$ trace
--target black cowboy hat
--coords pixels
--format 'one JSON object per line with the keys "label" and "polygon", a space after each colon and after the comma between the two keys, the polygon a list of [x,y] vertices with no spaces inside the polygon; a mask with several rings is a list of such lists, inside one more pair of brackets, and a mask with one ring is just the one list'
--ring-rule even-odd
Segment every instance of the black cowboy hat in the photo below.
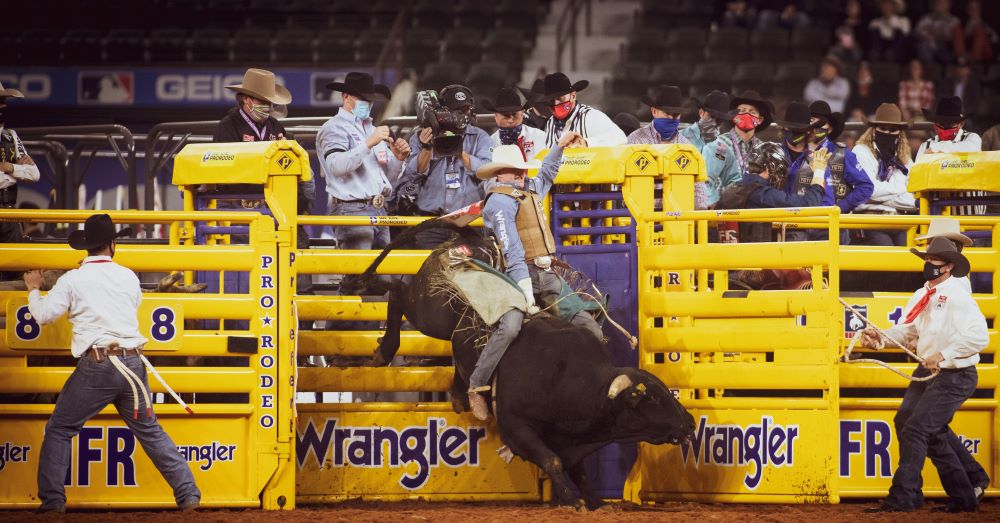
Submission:
{"label": "black cowboy hat", "polygon": [[660,85],[655,88],[654,93],[654,97],[642,96],[641,100],[645,105],[659,109],[667,113],[674,114],[683,112],[684,98],[679,87],[667,85]]}
{"label": "black cowboy hat", "polygon": [[809,105],[811,116],[820,118],[832,126],[827,138],[832,142],[843,132],[845,125],[845,119],[842,113],[838,112],[833,112],[828,103],[822,100],[818,100]]}
{"label": "black cowboy hat", "polygon": [[926,260],[928,256],[935,256],[955,265],[951,273],[951,275],[960,278],[968,275],[970,271],[970,264],[968,260],[958,249],[954,242],[944,237],[935,237],[930,242],[927,247],[926,251],[921,252],[915,248],[911,248],[910,252],[919,257]]}
{"label": "black cowboy hat", "polygon": [[773,105],[762,97],[756,90],[748,90],[743,92],[740,96],[731,97],[729,103],[729,108],[731,112],[737,109],[739,105],[744,104],[751,105],[757,108],[761,115],[762,119],[762,123],[755,128],[756,131],[761,131],[767,128],[772,121],[774,109]]}
{"label": "black cowboy hat", "polygon": [[810,122],[811,116],[809,107],[804,102],[794,101],[786,108],[783,119],[776,119],[775,123],[782,128],[792,130],[801,130],[803,131],[811,129],[814,125]]}
{"label": "black cowboy hat", "polygon": [[729,107],[730,100],[728,94],[718,90],[714,90],[707,94],[703,102],[697,98],[693,99],[698,108],[704,110],[717,120],[724,121],[730,120]]}
{"label": "black cowboy hat", "polygon": [[119,237],[131,235],[132,230],[129,226],[116,233],[111,217],[107,214],[96,214],[89,217],[84,224],[84,229],[74,231],[69,235],[68,240],[69,245],[74,249],[79,250],[88,250],[97,248],[106,245]]}
{"label": "black cowboy hat", "polygon": [[368,73],[356,72],[349,72],[346,76],[344,82],[329,82],[325,88],[335,91],[352,95],[371,102],[390,100],[391,92],[387,86],[379,84],[375,84],[372,76]]}
{"label": "black cowboy hat", "polygon": [[635,115],[627,112],[621,112],[614,116],[612,120],[627,136],[641,127],[641,123]]}
{"label": "black cowboy hat", "polygon": [[936,103],[933,111],[926,109],[922,109],[923,114],[928,121],[949,126],[957,124],[969,118],[973,113],[967,114],[963,113],[963,106],[961,98],[954,96],[945,96],[938,99]]}
{"label": "black cowboy hat", "polygon": [[572,84],[568,77],[560,72],[545,75],[540,89],[537,89],[538,85],[536,82],[534,91],[540,101],[552,101],[572,92],[576,92],[584,90],[590,83],[586,80],[581,80]]}
{"label": "black cowboy hat", "polygon": [[495,97],[495,101],[484,98],[480,103],[483,108],[489,112],[496,113],[514,113],[518,111],[526,110],[531,104],[523,97],[521,91],[516,88],[506,87],[500,89]]}

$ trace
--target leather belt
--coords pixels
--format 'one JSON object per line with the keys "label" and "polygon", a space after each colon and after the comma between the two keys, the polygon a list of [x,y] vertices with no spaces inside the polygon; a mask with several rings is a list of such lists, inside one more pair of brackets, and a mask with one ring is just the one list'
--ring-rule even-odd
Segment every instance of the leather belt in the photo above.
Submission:
{"label": "leather belt", "polygon": [[115,348],[92,346],[83,354],[98,363],[102,362],[106,356],[127,356],[130,352],[136,355],[141,355],[143,347],[129,348],[113,347]]}
{"label": "leather belt", "polygon": [[332,198],[335,203],[352,204],[357,203],[361,203],[368,204],[377,209],[383,208],[385,204],[385,198],[382,194],[378,194],[368,199],[346,200],[342,200],[335,197]]}

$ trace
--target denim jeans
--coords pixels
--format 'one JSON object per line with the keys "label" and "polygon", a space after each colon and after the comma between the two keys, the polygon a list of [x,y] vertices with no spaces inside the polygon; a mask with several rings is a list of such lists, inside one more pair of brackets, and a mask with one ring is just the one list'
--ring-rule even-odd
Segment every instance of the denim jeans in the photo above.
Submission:
{"label": "denim jeans", "polygon": [[[894,419],[900,450],[899,464],[894,475],[886,504],[906,510],[917,510],[923,503],[921,474],[926,458],[930,457],[937,470],[943,486],[949,497],[949,504],[961,508],[971,508],[977,505],[972,483],[964,463],[949,435],[953,435],[948,426],[957,410],[975,391],[978,380],[975,366],[958,370],[942,370],[936,378],[926,382],[911,382],[905,393],[901,406]],[[913,377],[927,376],[930,372],[921,366],[914,371]],[[963,452],[968,453],[964,446],[960,446]]]}
{"label": "denim jeans", "polygon": [[[65,384],[59,396],[52,415],[47,423],[40,453],[38,475],[38,493],[44,509],[52,509],[66,505],[64,482],[72,455],[71,439],[78,434],[84,424],[109,404],[113,404],[150,459],[173,490],[175,501],[179,504],[201,498],[201,494],[195,483],[191,470],[174,443],[157,421],[156,415],[146,416],[147,406],[140,392],[139,405],[139,419],[133,418],[133,397],[130,385],[106,357],[100,364],[85,356],[80,358],[76,368]],[[136,374],[148,388],[146,370],[140,358],[134,355],[120,357],[128,368]]]}
{"label": "denim jeans", "polygon": [[470,388],[477,388],[487,385],[505,352],[516,338],[519,333],[524,317],[524,313],[516,309],[511,309],[501,316],[494,331],[487,341],[484,348],[477,361],[469,380]]}
{"label": "denim jeans", "polygon": [[[535,296],[538,300],[538,306],[545,308],[559,299],[563,284],[562,278],[551,270],[541,270],[533,265],[529,265],[529,271]],[[602,328],[591,313],[581,310],[570,319],[570,323],[578,327],[582,327],[593,333],[598,340],[602,340],[604,336]],[[551,314],[558,315],[558,310],[550,310]]]}

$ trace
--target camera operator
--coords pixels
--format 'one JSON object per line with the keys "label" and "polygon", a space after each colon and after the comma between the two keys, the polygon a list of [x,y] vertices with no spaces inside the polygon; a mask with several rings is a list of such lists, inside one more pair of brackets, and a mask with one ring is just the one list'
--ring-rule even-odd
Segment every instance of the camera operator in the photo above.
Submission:
{"label": "camera operator", "polygon": [[[397,199],[406,186],[420,186],[415,198],[416,214],[427,216],[440,216],[457,210],[481,200],[484,194],[475,173],[483,165],[491,161],[491,139],[485,131],[470,124],[474,119],[472,91],[461,85],[449,85],[440,91],[439,102],[451,113],[452,119],[458,123],[450,132],[462,136],[461,152],[452,156],[446,156],[434,150],[441,137],[435,135],[434,129],[422,122],[423,127],[410,140],[411,153],[404,172],[397,185]],[[450,233],[444,229],[426,231],[417,236],[417,244],[422,248],[434,248],[449,238]]]}

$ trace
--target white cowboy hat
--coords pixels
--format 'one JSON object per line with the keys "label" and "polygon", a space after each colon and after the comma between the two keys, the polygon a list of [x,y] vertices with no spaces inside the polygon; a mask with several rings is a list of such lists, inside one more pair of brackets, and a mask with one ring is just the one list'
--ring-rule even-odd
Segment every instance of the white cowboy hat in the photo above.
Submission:
{"label": "white cowboy hat", "polygon": [[506,169],[519,169],[523,170],[536,169],[541,166],[541,162],[535,161],[526,161],[523,152],[517,144],[497,146],[493,151],[492,162],[482,166],[476,173],[477,178],[484,180],[490,179],[497,175],[499,171]]}
{"label": "white cowboy hat", "polygon": [[268,101],[274,104],[285,105],[289,104],[293,100],[290,91],[281,85],[276,84],[275,74],[267,70],[251,68],[246,71],[242,84],[225,86],[224,88],[260,99]]}
{"label": "white cowboy hat", "polygon": [[930,223],[927,234],[914,238],[918,241],[928,241],[936,237],[943,237],[963,245],[967,247],[973,244],[973,240],[960,232],[960,225],[958,221],[952,218],[933,218]]}
{"label": "white cowboy hat", "polygon": [[0,97],[23,98],[23,93],[17,89],[9,88],[5,89],[0,82]]}

